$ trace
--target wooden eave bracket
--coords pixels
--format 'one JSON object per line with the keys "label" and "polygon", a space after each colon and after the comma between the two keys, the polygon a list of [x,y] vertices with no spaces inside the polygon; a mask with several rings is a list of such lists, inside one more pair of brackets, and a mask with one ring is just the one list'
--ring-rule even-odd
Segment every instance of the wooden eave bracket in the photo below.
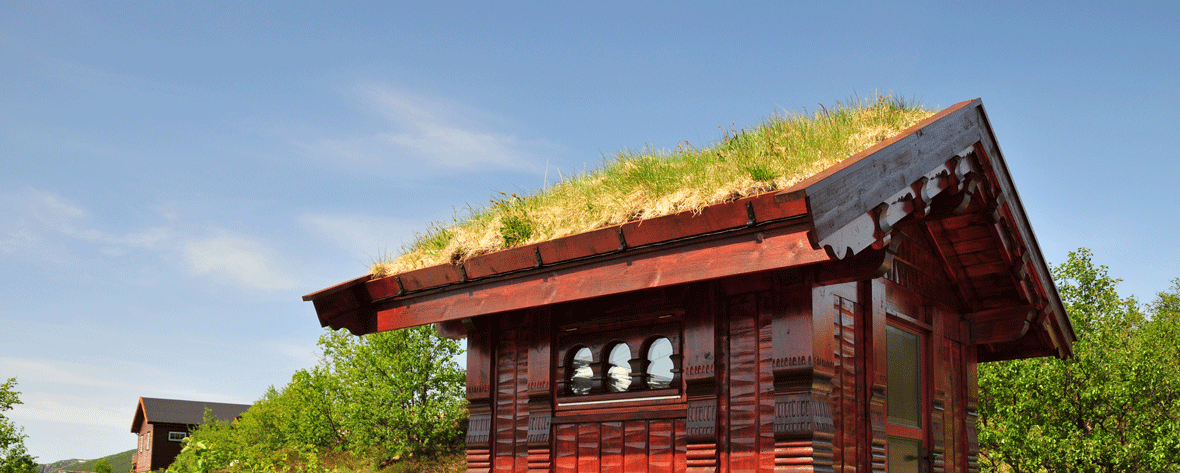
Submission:
{"label": "wooden eave bracket", "polygon": [[896,223],[910,214],[924,215],[934,197],[948,190],[959,191],[964,189],[965,176],[975,171],[971,161],[963,159],[980,139],[979,98],[954,105],[888,139],[837,164],[779,194],[783,198],[805,198],[813,223],[812,241],[817,249],[823,248],[832,258],[844,259],[871,246],[878,249],[888,246]]}
{"label": "wooden eave bracket", "polygon": [[[1012,279],[1029,302],[1046,303],[1046,314],[1054,317],[1053,350],[1068,357],[1074,338],[1072,328],[1062,314],[1061,303],[1022,209],[1010,176],[1002,159],[981,101],[977,99],[954,105],[892,138],[858,154],[781,193],[781,197],[804,198],[812,217],[813,229],[809,236],[814,248],[823,249],[831,258],[846,259],[868,249],[886,249],[895,235],[894,227],[906,217],[925,217],[935,196],[949,192],[962,196],[955,213],[966,212],[978,199],[985,199],[992,208],[993,221],[1008,264],[1020,263],[1018,267],[1010,266]],[[1010,337],[1020,338],[1033,329],[1040,331],[1042,326],[1032,327],[1033,319],[1026,313],[1018,322],[1008,322],[983,338],[997,344]],[[1045,288],[1044,299],[1035,291],[1029,286]],[[1034,279],[1033,285],[1024,285],[1027,279]]]}

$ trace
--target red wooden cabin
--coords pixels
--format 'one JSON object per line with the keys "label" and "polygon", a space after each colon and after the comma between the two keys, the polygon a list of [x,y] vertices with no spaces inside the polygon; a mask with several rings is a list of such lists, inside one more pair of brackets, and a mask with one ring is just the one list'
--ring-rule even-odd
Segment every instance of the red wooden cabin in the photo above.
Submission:
{"label": "red wooden cabin", "polygon": [[246,411],[251,405],[151,398],[140,397],[138,402],[130,432],[137,434],[137,447],[132,457],[132,473],[140,473],[150,471],[161,471],[168,468],[182,449],[182,441],[195,426],[203,424],[205,410],[209,409],[214,418],[224,421],[233,421]]}
{"label": "red wooden cabin", "polygon": [[437,266],[377,279],[365,276],[310,295],[323,325],[362,334],[432,323],[445,335],[469,339],[467,393],[471,418],[467,441],[469,471],[978,471],[976,363],[1017,358],[1070,355],[1074,335],[979,100],[959,104],[784,191],[754,196],[690,212],[639,221],[476,257],[461,264]]}

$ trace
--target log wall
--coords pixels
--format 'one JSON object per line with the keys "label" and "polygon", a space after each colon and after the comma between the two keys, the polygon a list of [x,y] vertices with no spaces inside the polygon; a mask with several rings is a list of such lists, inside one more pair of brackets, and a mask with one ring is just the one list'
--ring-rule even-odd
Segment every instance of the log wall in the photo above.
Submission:
{"label": "log wall", "polygon": [[[620,471],[764,472],[783,471],[883,472],[887,469],[885,325],[901,324],[921,330],[926,349],[923,427],[926,472],[978,472],[975,429],[977,404],[974,353],[967,324],[960,321],[957,310],[939,301],[954,300],[946,294],[920,295],[937,285],[923,279],[903,260],[879,279],[826,285],[807,274],[770,273],[694,285],[682,291],[676,325],[684,330],[677,349],[682,358],[680,390],[657,401],[613,402],[608,394],[585,398],[608,401],[583,403],[563,392],[565,371],[558,357],[563,321],[590,316],[566,305],[476,318],[469,330],[468,392],[472,419],[467,439],[469,471],[555,472]],[[907,250],[915,260],[923,250],[920,246]],[[610,307],[612,301],[598,301],[596,307]]]}

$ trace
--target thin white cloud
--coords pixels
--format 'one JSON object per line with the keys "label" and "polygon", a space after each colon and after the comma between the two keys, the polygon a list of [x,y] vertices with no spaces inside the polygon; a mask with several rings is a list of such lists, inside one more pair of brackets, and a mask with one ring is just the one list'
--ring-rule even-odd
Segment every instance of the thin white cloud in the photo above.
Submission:
{"label": "thin white cloud", "polygon": [[58,236],[103,245],[102,252],[121,254],[129,248],[149,248],[173,237],[171,230],[160,227],[148,228],[124,234],[106,232],[86,225],[87,211],[78,205],[55,193],[35,189],[30,187],[18,192],[0,194],[0,224],[0,251],[9,252],[49,247],[54,236]]}
{"label": "thin white cloud", "polygon": [[210,274],[232,280],[242,285],[262,290],[279,290],[292,288],[294,283],[277,265],[270,249],[254,241],[241,237],[224,235],[185,243],[183,251],[191,272],[200,275]]}
{"label": "thin white cloud", "polygon": [[296,218],[298,224],[302,227],[341,248],[350,251],[358,258],[374,259],[383,256],[384,252],[396,251],[400,249],[389,245],[409,242],[413,235],[414,229],[420,223],[360,213],[303,213]]}
{"label": "thin white cloud", "polygon": [[76,425],[89,425],[105,427],[128,428],[131,423],[126,407],[122,409],[115,408],[103,400],[96,400],[92,396],[80,395],[67,395],[51,393],[37,393],[21,405],[14,408],[11,415],[14,419],[26,421],[30,420],[58,422]]}
{"label": "thin white cloud", "polygon": [[200,228],[163,214],[164,225],[146,227],[122,233],[100,230],[90,220],[89,212],[83,207],[55,193],[29,188],[16,192],[0,193],[0,257],[31,260],[41,267],[95,266],[92,258],[123,258],[136,252],[164,264],[177,264],[178,258],[190,274],[215,276],[241,285],[253,290],[272,290],[287,289],[293,286],[293,279],[279,269],[281,260],[272,249],[246,236],[231,235],[217,228]]}
{"label": "thin white cloud", "polygon": [[[192,380],[187,380],[169,370],[142,363],[115,361],[84,363],[45,358],[0,357],[0,366],[4,367],[6,377],[16,377],[19,383],[18,388],[22,393],[21,400],[27,404],[29,400],[44,397],[39,393],[36,397],[24,392],[28,387],[37,386],[41,389],[64,386],[77,393],[103,393],[121,398],[159,395],[188,399],[203,399],[213,401],[222,401],[226,399],[225,395],[191,389]],[[143,379],[152,379],[153,392],[144,394]]]}
{"label": "thin white cloud", "polygon": [[350,89],[364,108],[377,114],[385,120],[375,131],[345,136],[324,136],[308,139],[305,132],[289,135],[291,142],[311,153],[367,166],[396,162],[399,166],[416,168],[429,167],[452,169],[512,169],[539,172],[547,157],[559,152],[560,146],[546,140],[518,138],[515,134],[498,130],[492,124],[498,120],[488,113],[443,99],[431,98],[385,85],[365,84]]}
{"label": "thin white cloud", "polygon": [[275,352],[290,358],[299,366],[308,367],[316,365],[319,361],[319,349],[314,345],[309,345],[305,343],[268,342],[268,346]]}
{"label": "thin white cloud", "polygon": [[379,138],[399,148],[411,156],[439,166],[467,168],[488,165],[526,169],[536,169],[537,152],[550,147],[546,142],[522,140],[513,135],[486,130],[486,125],[471,119],[481,114],[460,106],[383,86],[358,86],[358,91],[369,106],[387,118],[394,127],[392,131],[379,134]]}

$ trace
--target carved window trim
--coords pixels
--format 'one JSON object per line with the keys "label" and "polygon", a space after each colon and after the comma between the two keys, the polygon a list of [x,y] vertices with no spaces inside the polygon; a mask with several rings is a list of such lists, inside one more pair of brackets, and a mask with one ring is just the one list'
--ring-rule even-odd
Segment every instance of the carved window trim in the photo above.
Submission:
{"label": "carved window trim", "polygon": [[[683,346],[683,310],[669,310],[635,316],[594,324],[572,324],[558,328],[557,341],[556,366],[553,372],[558,410],[642,406],[684,402],[683,378],[681,374]],[[671,343],[672,379],[669,387],[652,389],[648,386],[651,344],[665,338]],[[630,352],[630,369],[631,381],[626,391],[612,392],[608,387],[607,373],[610,353],[621,344],[625,344]],[[571,380],[574,368],[574,356],[584,348],[589,349],[594,357],[589,366],[592,371],[590,392],[583,394],[574,393]]]}

